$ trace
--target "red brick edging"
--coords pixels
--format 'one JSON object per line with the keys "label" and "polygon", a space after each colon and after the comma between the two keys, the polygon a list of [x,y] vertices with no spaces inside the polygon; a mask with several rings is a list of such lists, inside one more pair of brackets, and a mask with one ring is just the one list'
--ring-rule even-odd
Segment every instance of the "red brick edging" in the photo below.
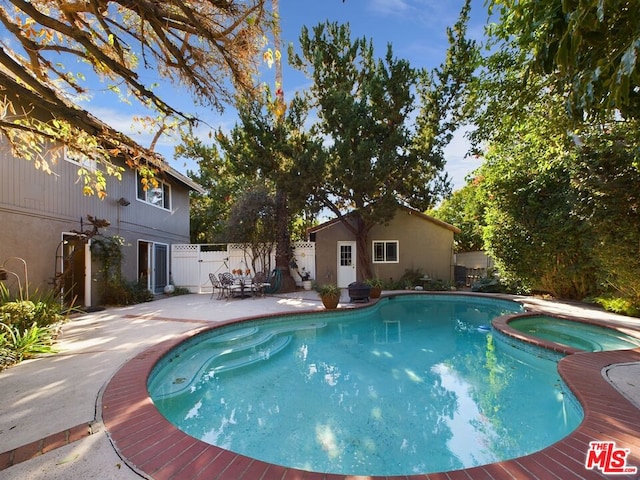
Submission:
{"label": "red brick edging", "polygon": [[[157,480],[201,479],[206,480],[347,480],[357,477],[304,471],[265,463],[203,442],[187,435],[168,422],[153,405],[147,390],[147,380],[155,364],[172,348],[197,334],[232,322],[187,333],[154,346],[132,359],[119,370],[105,389],[102,400],[102,415],[106,430],[118,453],[130,467],[144,475]],[[630,450],[626,465],[640,467],[640,411],[614,388],[603,376],[602,371],[608,366],[619,363],[640,362],[640,349],[622,351],[571,354],[559,361],[559,372],[584,409],[584,420],[577,429],[568,436],[543,450],[523,457],[457,471],[390,477],[365,477],[369,479],[406,480],[532,479],[583,480],[612,478],[596,469],[588,470],[584,467],[590,441],[605,442],[614,441],[618,447]],[[617,478],[637,478],[622,475]]]}
{"label": "red brick edging", "polygon": [[22,462],[30,460],[55,449],[62,447],[93,434],[93,429],[91,423],[84,423],[65,430],[48,436],[44,438],[2,453],[0,453],[0,471]]}

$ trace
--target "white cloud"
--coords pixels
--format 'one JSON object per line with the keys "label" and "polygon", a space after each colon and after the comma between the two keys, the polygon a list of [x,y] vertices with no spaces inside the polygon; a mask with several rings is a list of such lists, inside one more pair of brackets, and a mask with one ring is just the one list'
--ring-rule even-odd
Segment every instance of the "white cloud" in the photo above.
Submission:
{"label": "white cloud", "polygon": [[373,0],[370,5],[370,9],[375,13],[382,15],[401,15],[412,9],[409,3],[403,0]]}

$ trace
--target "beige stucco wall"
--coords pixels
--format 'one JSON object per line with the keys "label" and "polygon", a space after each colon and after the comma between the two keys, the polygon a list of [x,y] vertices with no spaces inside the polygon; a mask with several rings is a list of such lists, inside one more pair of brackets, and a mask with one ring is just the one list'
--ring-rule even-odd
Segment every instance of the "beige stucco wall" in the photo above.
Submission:
{"label": "beige stucco wall", "polygon": [[381,225],[375,226],[371,231],[369,237],[370,248],[373,241],[388,240],[397,240],[399,244],[399,263],[373,263],[373,274],[380,278],[387,279],[391,278],[396,280],[404,274],[406,269],[418,270],[432,278],[451,281],[453,268],[453,231],[436,224],[403,210],[399,210],[394,218],[387,226]]}
{"label": "beige stucco wall", "polygon": [[[372,263],[373,275],[386,280],[397,280],[404,274],[406,269],[418,270],[434,279],[453,281],[453,230],[424,218],[424,216],[412,214],[409,210],[399,209],[395,217],[386,225],[379,225],[372,228],[368,241],[369,254],[371,255],[373,241],[390,240],[398,240],[399,263]],[[354,237],[340,221],[315,231],[316,249],[316,270],[318,283],[335,283],[337,279],[337,242],[342,241],[355,241]],[[357,271],[357,280],[363,280],[362,273]]]}

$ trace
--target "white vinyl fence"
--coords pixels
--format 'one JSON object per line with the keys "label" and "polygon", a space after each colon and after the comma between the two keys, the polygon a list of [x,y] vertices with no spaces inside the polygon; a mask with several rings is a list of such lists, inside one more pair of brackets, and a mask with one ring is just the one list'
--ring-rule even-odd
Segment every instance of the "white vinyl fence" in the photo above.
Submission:
{"label": "white vinyl fence", "polygon": [[[266,271],[275,267],[275,248],[270,259],[270,264],[265,265],[258,259],[254,260],[255,268],[252,264],[251,250],[238,244],[173,244],[171,251],[171,278],[174,285],[186,288],[193,293],[210,293],[212,288],[209,278],[210,273],[218,274],[238,269],[250,269],[253,275],[257,271]],[[292,245],[294,257],[298,266],[298,271],[303,271],[311,273],[311,278],[315,278],[315,242],[297,242]],[[300,286],[301,280],[296,270],[291,270],[291,275]]]}

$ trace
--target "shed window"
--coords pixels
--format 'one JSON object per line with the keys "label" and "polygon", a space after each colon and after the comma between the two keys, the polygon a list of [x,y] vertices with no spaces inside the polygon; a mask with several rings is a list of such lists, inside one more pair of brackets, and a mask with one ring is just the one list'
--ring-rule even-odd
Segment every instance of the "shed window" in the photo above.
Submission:
{"label": "shed window", "polygon": [[399,241],[373,241],[373,263],[398,263],[399,259]]}
{"label": "shed window", "polygon": [[167,210],[171,210],[171,190],[170,185],[158,180],[158,186],[156,187],[150,186],[146,191],[140,177],[137,173],[137,198],[140,200],[150,204]]}

